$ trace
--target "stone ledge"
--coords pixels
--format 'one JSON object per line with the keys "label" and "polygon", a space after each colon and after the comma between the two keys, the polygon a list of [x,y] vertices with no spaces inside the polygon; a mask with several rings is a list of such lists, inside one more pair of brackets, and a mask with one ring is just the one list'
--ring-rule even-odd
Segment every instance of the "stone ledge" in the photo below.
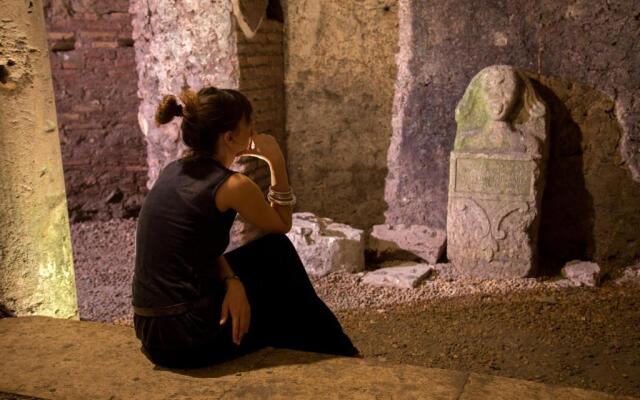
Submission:
{"label": "stone ledge", "polygon": [[554,387],[537,383],[505,378],[405,365],[395,365],[378,361],[346,358],[268,348],[225,364],[207,368],[188,370],[173,370],[155,367],[139,351],[139,345],[132,328],[95,322],[64,320],[45,317],[0,318],[0,343],[3,353],[0,363],[0,391],[44,398],[87,399],[216,399],[223,398],[264,399],[327,398],[327,393],[332,393],[331,398],[358,399],[390,398],[407,399],[522,399],[597,400],[624,398],[586,390]]}

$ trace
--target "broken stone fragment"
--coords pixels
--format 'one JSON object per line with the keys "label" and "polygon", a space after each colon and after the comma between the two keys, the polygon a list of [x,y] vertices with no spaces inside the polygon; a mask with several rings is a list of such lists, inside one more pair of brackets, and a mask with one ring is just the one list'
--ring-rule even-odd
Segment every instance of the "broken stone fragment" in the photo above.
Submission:
{"label": "broken stone fragment", "polygon": [[424,225],[410,225],[400,224],[396,225],[385,224],[381,225],[375,225],[369,237],[367,249],[372,256],[377,260],[388,259],[421,259],[431,264],[435,264],[442,255],[444,251],[446,238],[446,234],[444,230],[433,229]]}
{"label": "broken stone fragment", "polygon": [[634,265],[626,267],[622,271],[621,276],[614,281],[615,284],[620,285],[627,283],[633,282],[640,283],[640,262]]}
{"label": "broken stone fragment", "polygon": [[319,217],[309,212],[293,213],[292,229],[286,234],[295,247],[304,265],[307,272],[311,275],[323,276],[333,271],[342,270],[349,272],[356,272],[364,270],[364,238],[363,231],[345,224],[337,223],[330,219]]}
{"label": "broken stone fragment", "polygon": [[414,288],[420,285],[425,280],[429,278],[435,271],[434,267],[428,264],[420,263],[415,264],[409,264],[384,268],[369,272],[364,275],[362,281],[367,284],[383,286],[388,286],[400,288]]}
{"label": "broken stone fragment", "polygon": [[568,279],[576,286],[590,286],[592,287],[598,285],[601,277],[601,270],[598,264],[593,262],[574,260],[565,264],[561,271],[562,276]]}

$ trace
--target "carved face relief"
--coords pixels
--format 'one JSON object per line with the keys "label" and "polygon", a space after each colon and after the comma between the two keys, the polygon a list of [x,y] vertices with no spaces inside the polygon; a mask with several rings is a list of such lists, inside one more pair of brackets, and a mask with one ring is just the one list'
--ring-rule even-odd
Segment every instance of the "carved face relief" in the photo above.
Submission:
{"label": "carved face relief", "polygon": [[488,115],[494,120],[499,121],[505,121],[509,115],[519,96],[520,88],[520,84],[519,79],[514,69],[504,66],[496,66],[487,68],[481,77],[481,85],[484,98],[486,103]]}
{"label": "carved face relief", "polygon": [[456,137],[454,144],[454,151],[497,153],[527,153],[540,156],[542,151],[540,141],[546,137],[544,121],[547,107],[538,98],[529,78],[514,67],[506,65],[488,66],[474,76],[457,107],[455,117],[457,125]]}

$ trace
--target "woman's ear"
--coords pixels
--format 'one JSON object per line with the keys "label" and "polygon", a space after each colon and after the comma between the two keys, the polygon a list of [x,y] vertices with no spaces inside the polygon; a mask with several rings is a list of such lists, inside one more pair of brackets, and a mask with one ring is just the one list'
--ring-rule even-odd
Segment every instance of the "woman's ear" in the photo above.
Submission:
{"label": "woman's ear", "polygon": [[228,145],[232,145],[232,143],[234,140],[231,131],[227,131],[222,134],[222,138],[223,142],[224,143]]}

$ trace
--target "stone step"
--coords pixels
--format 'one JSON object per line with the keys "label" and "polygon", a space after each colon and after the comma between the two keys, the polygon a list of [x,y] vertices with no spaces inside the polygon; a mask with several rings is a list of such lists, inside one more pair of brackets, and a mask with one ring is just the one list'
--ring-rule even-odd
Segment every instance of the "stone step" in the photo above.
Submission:
{"label": "stone step", "polygon": [[374,360],[334,357],[318,354],[268,348],[230,362],[207,368],[188,370],[172,370],[155,367],[139,350],[139,344],[131,327],[84,321],[75,321],[33,316],[0,319],[0,372],[0,392],[51,399],[261,399],[329,398],[334,399],[454,399],[467,400],[494,399],[518,399],[591,400],[626,398],[581,389],[556,387],[538,383],[500,377],[406,365],[397,365]]}

